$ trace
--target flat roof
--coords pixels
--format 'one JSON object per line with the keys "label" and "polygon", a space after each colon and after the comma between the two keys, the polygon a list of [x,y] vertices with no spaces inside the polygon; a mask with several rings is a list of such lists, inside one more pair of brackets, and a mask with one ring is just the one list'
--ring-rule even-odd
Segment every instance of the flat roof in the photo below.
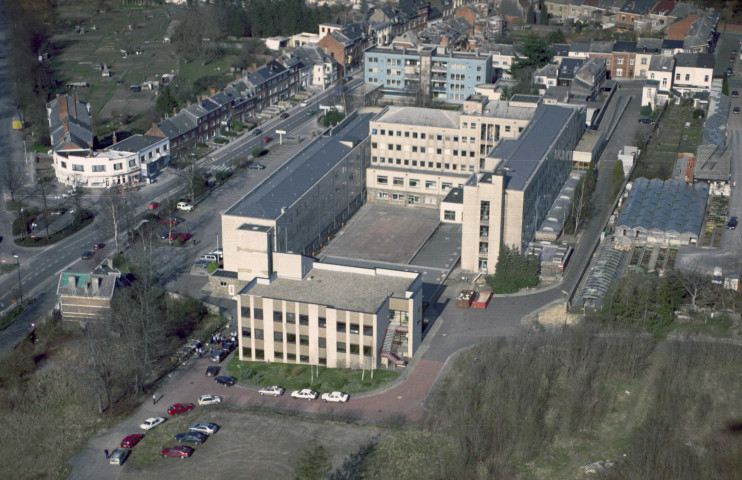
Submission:
{"label": "flat roof", "polygon": [[583,135],[579,142],[575,148],[575,151],[584,152],[593,152],[598,142],[602,140],[603,137],[602,132],[595,130],[586,130]]}
{"label": "flat roof", "polygon": [[463,204],[463,189],[459,187],[456,187],[451,189],[451,190],[445,198],[442,203]]}
{"label": "flat roof", "polygon": [[[312,304],[324,305],[331,308],[375,314],[388,297],[405,298],[405,293],[415,280],[408,276],[398,276],[381,273],[377,270],[365,269],[358,269],[354,272],[342,271],[338,269],[325,269],[328,264],[318,264],[300,280],[278,277],[269,284],[254,283],[244,288],[240,295],[253,295],[258,297]],[[347,271],[352,269],[344,267]]]}
{"label": "flat roof", "polygon": [[274,220],[280,216],[282,208],[288,208],[310,189],[354,148],[369,135],[369,123],[376,113],[360,113],[353,114],[336,127],[328,134],[319,137],[272,174],[226,211],[225,215],[231,215]]}
{"label": "flat roof", "polygon": [[388,106],[372,121],[408,125],[412,125],[441,128],[459,129],[459,119],[461,114],[457,112],[444,110],[414,107],[404,107]]}
{"label": "flat roof", "polygon": [[574,108],[556,105],[540,104],[536,110],[533,120],[518,139],[502,139],[487,157],[502,159],[501,163],[497,168],[504,167],[506,171],[507,183],[507,190],[519,190],[524,188],[531,175],[543,160],[551,145],[559,135],[561,131],[568,122],[570,117],[577,112]]}
{"label": "flat roof", "polygon": [[114,150],[124,152],[138,152],[151,146],[164,141],[168,138],[144,135],[133,135],[108,147],[108,150]]}

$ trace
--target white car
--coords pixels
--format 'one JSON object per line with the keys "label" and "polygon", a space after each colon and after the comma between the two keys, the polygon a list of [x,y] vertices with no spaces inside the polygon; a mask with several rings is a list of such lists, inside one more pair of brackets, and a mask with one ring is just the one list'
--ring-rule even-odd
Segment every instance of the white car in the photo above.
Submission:
{"label": "white car", "polygon": [[283,394],[285,390],[279,386],[278,386],[272,385],[274,386],[270,386],[260,389],[259,392],[260,395],[271,395],[275,397],[279,396]]}
{"label": "white car", "polygon": [[222,403],[222,397],[217,395],[204,394],[206,395],[201,395],[198,399],[198,405],[209,405],[218,404]]}
{"label": "white car", "polygon": [[177,209],[181,211],[187,211],[189,212],[194,210],[194,206],[193,205],[186,202],[179,202],[177,205]]}
{"label": "white car", "polygon": [[292,391],[291,396],[293,398],[302,399],[306,399],[310,401],[315,399],[318,397],[318,393],[310,389],[304,389],[300,390]]}
{"label": "white car", "polygon": [[338,391],[330,393],[323,393],[321,397],[322,401],[327,402],[344,403],[348,401],[350,395]]}
{"label": "white car", "polygon": [[146,419],[140,426],[141,429],[146,430],[150,430],[154,428],[162,423],[166,421],[166,419],[162,417],[153,417]]}

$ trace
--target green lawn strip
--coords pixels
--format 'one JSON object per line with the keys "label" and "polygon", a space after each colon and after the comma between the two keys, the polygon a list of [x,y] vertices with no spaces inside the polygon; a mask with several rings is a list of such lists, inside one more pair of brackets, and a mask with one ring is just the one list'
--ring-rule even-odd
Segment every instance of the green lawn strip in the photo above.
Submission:
{"label": "green lawn strip", "polygon": [[241,362],[236,354],[227,365],[227,371],[242,384],[253,386],[279,385],[287,390],[310,388],[321,393],[339,390],[349,394],[360,393],[376,389],[389,383],[399,376],[399,372],[388,370],[375,370],[373,374],[369,371],[346,369],[337,369],[322,367],[318,368],[319,374],[317,375],[317,367],[310,367],[316,371],[313,382],[309,365],[257,362]]}
{"label": "green lawn strip", "polygon": [[[138,466],[143,467],[148,466],[161,457],[161,453],[162,449],[180,444],[175,441],[175,435],[179,433],[184,433],[188,431],[188,426],[192,424],[201,422],[199,413],[194,412],[168,418],[167,421],[151,430],[145,432],[141,430],[135,433],[145,433],[145,436],[132,450],[130,461]],[[163,414],[158,416],[168,417],[165,411],[166,406],[163,403]],[[146,420],[143,417],[141,421]],[[195,407],[198,409],[202,407]]]}

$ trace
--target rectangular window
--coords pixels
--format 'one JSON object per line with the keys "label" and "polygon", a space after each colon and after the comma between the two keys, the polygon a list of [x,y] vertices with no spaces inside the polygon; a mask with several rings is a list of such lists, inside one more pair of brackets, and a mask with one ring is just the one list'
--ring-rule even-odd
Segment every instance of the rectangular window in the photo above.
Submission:
{"label": "rectangular window", "polygon": [[294,334],[287,333],[286,338],[287,343],[294,344],[296,343],[296,335]]}
{"label": "rectangular window", "polygon": [[75,171],[80,171],[80,172],[84,171],[84,165],[72,164],[72,170]]}
{"label": "rectangular window", "polygon": [[371,326],[364,326],[363,329],[363,335],[366,336],[373,336],[373,327]]}
{"label": "rectangular window", "polygon": [[435,189],[436,187],[436,181],[428,180],[426,180],[425,183],[425,188],[428,189]]}
{"label": "rectangular window", "polygon": [[252,349],[248,347],[244,347],[242,350],[243,354],[243,356],[250,358],[252,358]]}
{"label": "rectangular window", "polygon": [[299,317],[299,324],[301,325],[308,326],[309,322],[309,318],[308,315],[302,314],[300,314]]}
{"label": "rectangular window", "polygon": [[287,360],[292,361],[296,361],[296,354],[291,353],[287,353],[286,358],[287,356]]}
{"label": "rectangular window", "polygon": [[273,314],[273,321],[276,322],[282,322],[283,320],[282,312],[278,311],[274,311]]}
{"label": "rectangular window", "polygon": [[255,338],[256,340],[260,340],[264,339],[264,333],[262,329],[254,329]]}
{"label": "rectangular window", "polygon": [[400,177],[394,177],[393,180],[393,185],[395,186],[399,186],[403,187],[404,185],[404,179]]}
{"label": "rectangular window", "polygon": [[251,332],[250,328],[243,328],[242,331],[242,336],[245,338],[250,338],[251,336]]}
{"label": "rectangular window", "polygon": [[105,170],[105,165],[93,165],[92,167],[92,171],[95,172],[104,172]]}
{"label": "rectangular window", "polygon": [[303,345],[308,346],[309,344],[309,337],[306,335],[300,335],[300,345]]}
{"label": "rectangular window", "polygon": [[274,341],[277,342],[283,342],[283,333],[279,331],[274,331]]}
{"label": "rectangular window", "polygon": [[326,365],[327,363],[327,362],[326,358],[322,357],[319,357],[318,362],[319,365]]}
{"label": "rectangular window", "polygon": [[326,328],[326,318],[324,317],[318,317],[318,327],[321,328]]}
{"label": "rectangular window", "polygon": [[257,320],[262,320],[263,318],[263,310],[259,308],[254,308],[253,310],[254,316],[253,318]]}
{"label": "rectangular window", "polygon": [[344,322],[338,322],[336,331],[339,333],[345,333],[346,331],[346,323]]}
{"label": "rectangular window", "polygon": [[319,348],[326,348],[326,338],[322,337],[321,337],[319,338],[318,339],[318,344]]}
{"label": "rectangular window", "polygon": [[359,345],[357,344],[350,344],[350,353],[353,354],[359,354],[360,350]]}
{"label": "rectangular window", "polygon": [[336,347],[337,352],[342,353],[346,352],[346,346],[345,342],[337,342],[337,349]]}
{"label": "rectangular window", "polygon": [[283,352],[281,351],[274,351],[274,359],[283,359]]}
{"label": "rectangular window", "polygon": [[444,212],[444,219],[450,221],[455,221],[455,211],[451,211],[447,210],[445,211]]}
{"label": "rectangular window", "polygon": [[368,357],[372,356],[372,347],[370,346],[363,346],[363,355]]}
{"label": "rectangular window", "polygon": [[289,324],[295,324],[296,322],[296,315],[297,314],[288,312],[285,314],[286,318],[286,323]]}
{"label": "rectangular window", "polygon": [[309,356],[305,355],[300,355],[300,362],[307,363],[309,362]]}
{"label": "rectangular window", "polygon": [[115,164],[114,165],[114,171],[118,171],[123,169],[123,164],[121,163],[117,163]]}
{"label": "rectangular window", "polygon": [[384,185],[388,184],[388,177],[386,176],[377,176],[377,184]]}
{"label": "rectangular window", "polygon": [[353,334],[359,334],[360,330],[359,324],[355,324],[351,323],[350,326],[350,333]]}
{"label": "rectangular window", "polygon": [[409,182],[409,187],[414,188],[418,187],[420,181],[417,179],[410,179]]}

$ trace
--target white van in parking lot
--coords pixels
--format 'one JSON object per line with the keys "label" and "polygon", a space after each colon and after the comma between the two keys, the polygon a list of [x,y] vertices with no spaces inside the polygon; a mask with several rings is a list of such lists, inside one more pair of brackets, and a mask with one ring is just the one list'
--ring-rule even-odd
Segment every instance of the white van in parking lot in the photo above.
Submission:
{"label": "white van in parking lot", "polygon": [[219,262],[219,258],[214,254],[205,254],[200,257],[200,260],[202,260],[210,262]]}

